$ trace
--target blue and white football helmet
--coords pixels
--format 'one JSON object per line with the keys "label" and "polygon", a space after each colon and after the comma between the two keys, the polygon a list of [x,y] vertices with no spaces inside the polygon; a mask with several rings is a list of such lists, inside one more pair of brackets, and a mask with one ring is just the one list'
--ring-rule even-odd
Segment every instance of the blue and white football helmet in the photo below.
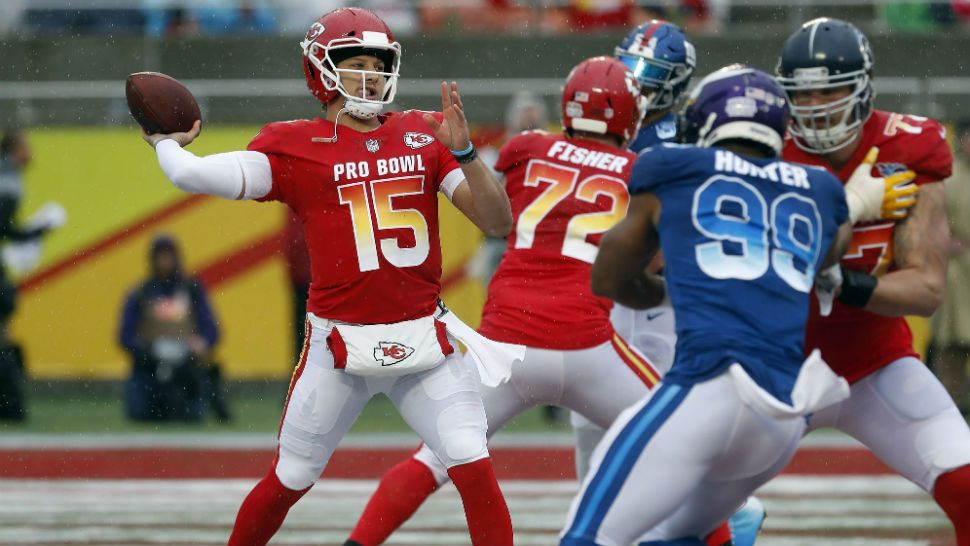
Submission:
{"label": "blue and white football helmet", "polygon": [[741,140],[755,143],[764,147],[776,156],[781,152],[790,116],[789,105],[784,91],[774,78],[764,72],[741,64],[735,64],[724,67],[706,76],[691,93],[680,121],[682,142],[708,147],[725,140]]}
{"label": "blue and white football helmet", "polygon": [[695,49],[684,33],[677,25],[661,20],[652,20],[633,29],[614,51],[614,56],[626,65],[637,79],[643,93],[648,99],[648,112],[672,107],[679,96],[687,87],[696,65]]}
{"label": "blue and white football helmet", "polygon": [[796,145],[811,153],[829,153],[847,146],[860,131],[872,112],[874,93],[872,82],[874,59],[868,40],[860,30],[850,23],[833,18],[819,18],[806,23],[787,39],[776,69],[778,80],[793,102],[797,93],[823,92],[840,88],[848,89],[848,94],[842,98],[822,104],[811,103],[803,105],[792,104],[793,122],[790,132]]}

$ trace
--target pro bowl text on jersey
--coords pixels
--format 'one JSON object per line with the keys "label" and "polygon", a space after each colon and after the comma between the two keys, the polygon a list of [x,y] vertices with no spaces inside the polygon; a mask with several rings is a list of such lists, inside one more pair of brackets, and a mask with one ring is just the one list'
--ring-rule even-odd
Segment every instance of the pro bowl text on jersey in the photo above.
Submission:
{"label": "pro bowl text on jersey", "polygon": [[377,158],[373,160],[353,161],[333,164],[333,171],[334,181],[358,179],[368,177],[372,175],[381,176],[405,173],[425,172],[426,170],[421,154],[410,155],[387,158]]}

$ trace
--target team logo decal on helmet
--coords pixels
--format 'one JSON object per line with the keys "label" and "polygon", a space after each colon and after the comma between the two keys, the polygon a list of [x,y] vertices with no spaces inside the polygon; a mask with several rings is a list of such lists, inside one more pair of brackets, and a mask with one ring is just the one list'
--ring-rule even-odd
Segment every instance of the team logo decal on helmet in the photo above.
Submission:
{"label": "team logo decal on helmet", "polygon": [[[304,71],[308,87],[313,95],[325,105],[341,95],[347,99],[344,106],[349,114],[362,120],[376,117],[385,105],[393,102],[399,77],[401,49],[386,24],[375,13],[359,8],[341,8],[328,13],[312,24],[301,44]],[[341,61],[359,55],[375,56],[383,62],[384,68],[379,71],[337,68]],[[359,81],[359,91],[351,93],[345,88],[342,76]],[[376,87],[378,94],[371,94]]]}
{"label": "team logo decal on helmet", "polygon": [[745,65],[735,64],[723,68],[705,77],[692,92],[680,120],[683,141],[705,147],[727,140],[741,140],[763,146],[776,157],[781,151],[789,118],[789,108],[783,90],[770,75]]}
{"label": "team logo decal on helmet", "polygon": [[646,110],[646,99],[641,95],[635,78],[622,62],[609,57],[602,56],[588,59],[579,64],[569,74],[562,95],[562,114],[564,127],[568,134],[575,130],[616,136],[623,146],[635,137]]}
{"label": "team logo decal on helmet", "polygon": [[[848,145],[858,133],[871,114],[874,95],[871,80],[874,61],[868,41],[862,32],[848,22],[829,18],[820,18],[807,22],[787,39],[776,70],[779,82],[785,90],[792,104],[792,122],[790,132],[796,145],[809,152],[826,153],[835,151]],[[837,89],[845,89],[846,95],[826,103],[819,103],[810,97],[817,92],[830,92]]]}
{"label": "team logo decal on helmet", "polygon": [[622,62],[632,71],[644,95],[648,97],[648,112],[672,107],[680,95],[685,91],[693,73],[696,62],[695,48],[688,40],[684,33],[677,25],[661,20],[652,20],[637,27],[631,31],[614,51],[614,56]]}
{"label": "team logo decal on helmet", "polygon": [[305,40],[308,41],[312,41],[316,39],[325,29],[324,25],[319,22],[314,22],[311,26],[307,33]]}

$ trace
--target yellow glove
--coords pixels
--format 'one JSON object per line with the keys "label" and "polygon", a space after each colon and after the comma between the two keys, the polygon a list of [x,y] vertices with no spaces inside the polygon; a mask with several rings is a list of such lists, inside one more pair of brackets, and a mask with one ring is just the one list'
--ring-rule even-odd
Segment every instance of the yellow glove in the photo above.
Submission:
{"label": "yellow glove", "polygon": [[907,217],[911,209],[916,203],[919,186],[914,183],[917,174],[912,169],[893,174],[884,178],[884,193],[881,214],[881,219],[901,220]]}
{"label": "yellow glove", "polygon": [[900,220],[907,216],[911,207],[915,204],[918,188],[913,182],[916,176],[915,171],[909,170],[884,177],[873,177],[871,171],[879,153],[878,147],[872,147],[845,184],[846,197],[852,223],[864,222],[882,219]]}

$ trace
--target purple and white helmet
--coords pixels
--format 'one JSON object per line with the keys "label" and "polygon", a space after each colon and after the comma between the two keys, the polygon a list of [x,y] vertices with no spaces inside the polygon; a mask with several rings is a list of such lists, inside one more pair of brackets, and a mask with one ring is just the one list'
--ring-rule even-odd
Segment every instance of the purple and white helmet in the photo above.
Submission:
{"label": "purple and white helmet", "polygon": [[726,140],[744,140],[764,146],[776,156],[781,152],[790,114],[789,105],[784,91],[773,77],[762,71],[740,64],[732,64],[706,76],[691,93],[680,120],[682,141],[704,147]]}

